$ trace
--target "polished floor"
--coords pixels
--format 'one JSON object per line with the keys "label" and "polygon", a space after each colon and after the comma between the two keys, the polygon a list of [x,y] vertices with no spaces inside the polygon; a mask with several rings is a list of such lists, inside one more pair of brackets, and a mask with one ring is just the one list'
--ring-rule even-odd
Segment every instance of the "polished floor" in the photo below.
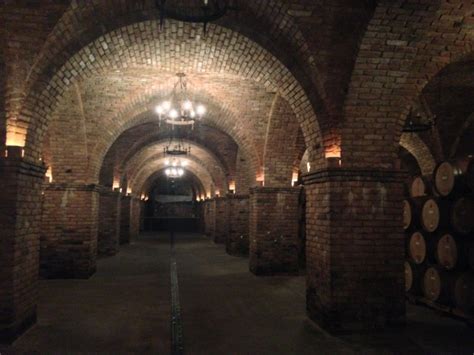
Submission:
{"label": "polished floor", "polygon": [[[222,247],[197,234],[177,234],[175,238],[175,251],[178,274],[184,350],[186,354],[431,354],[474,354],[474,331],[461,322],[444,317],[422,307],[408,306],[408,326],[402,331],[374,335],[334,337],[323,332],[306,318],[304,277],[256,277],[248,272],[247,259],[227,256]],[[72,354],[76,353],[115,354],[169,354],[171,346],[170,320],[171,316],[170,287],[170,240],[167,234],[148,234],[123,249],[118,256],[100,259],[98,263],[98,271],[90,280],[55,280],[41,281],[38,323],[10,347],[0,347],[0,354]]]}

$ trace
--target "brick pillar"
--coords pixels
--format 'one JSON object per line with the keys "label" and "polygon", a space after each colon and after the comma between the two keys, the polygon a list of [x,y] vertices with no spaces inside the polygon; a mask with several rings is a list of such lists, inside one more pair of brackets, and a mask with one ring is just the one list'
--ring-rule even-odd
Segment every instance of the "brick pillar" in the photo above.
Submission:
{"label": "brick pillar", "polygon": [[28,163],[21,158],[21,149],[16,156],[13,147],[9,147],[9,158],[0,158],[0,182],[2,189],[0,196],[0,342],[11,342],[36,321],[36,304],[38,296],[39,237],[41,210],[41,187],[43,182],[45,170],[44,166]]}
{"label": "brick pillar", "polygon": [[120,229],[120,244],[126,244],[130,243],[131,239],[131,196],[121,196],[121,206]]}
{"label": "brick pillar", "polygon": [[119,250],[120,226],[120,208],[121,194],[117,191],[113,191],[109,188],[101,188],[100,193],[99,220],[98,243],[98,255],[115,255]]}
{"label": "brick pillar", "polygon": [[206,200],[205,203],[205,234],[214,240],[215,231],[216,223],[215,213],[216,211],[216,204],[215,199],[211,199],[213,200]]}
{"label": "brick pillar", "polygon": [[42,219],[40,254],[40,275],[45,278],[89,278],[96,270],[99,206],[99,189],[97,185],[68,184],[48,184],[44,192]]}
{"label": "brick pillar", "polygon": [[226,241],[226,251],[229,255],[244,256],[249,254],[249,195],[229,195],[228,202],[228,233]]}
{"label": "brick pillar", "polygon": [[250,191],[250,217],[249,221],[250,243],[250,271],[257,275],[290,274],[298,273],[298,204],[299,188],[254,187]]}
{"label": "brick pillar", "polygon": [[140,198],[132,197],[130,204],[130,241],[135,239],[138,238],[140,230],[140,224],[141,206],[141,202]]}
{"label": "brick pillar", "polygon": [[404,259],[404,239],[402,227],[402,182],[405,176],[397,171],[383,171],[351,170],[338,168],[308,174],[304,177],[306,194],[307,296],[307,310],[309,317],[331,331],[347,331],[384,326],[393,323],[404,322],[405,306],[403,257]]}
{"label": "brick pillar", "polygon": [[228,234],[228,199],[225,197],[218,197],[214,199],[215,207],[215,224],[214,237],[213,239],[215,243],[224,244],[226,243],[226,239]]}

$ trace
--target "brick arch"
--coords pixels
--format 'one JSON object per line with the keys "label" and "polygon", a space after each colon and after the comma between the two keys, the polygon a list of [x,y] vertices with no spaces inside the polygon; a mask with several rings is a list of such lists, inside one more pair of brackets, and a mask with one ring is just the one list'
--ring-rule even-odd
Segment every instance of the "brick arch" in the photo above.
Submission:
{"label": "brick arch", "polygon": [[[379,3],[362,41],[351,80],[349,92],[345,105],[345,121],[341,132],[343,164],[347,166],[362,167],[392,168],[397,155],[397,151],[404,123],[410,108],[425,86],[443,67],[458,60],[472,51],[474,30],[468,26],[472,10],[461,0],[449,1],[439,1],[424,9],[418,8],[418,1],[390,1],[386,0]],[[403,26],[398,20],[404,17]]]}
{"label": "brick arch", "polygon": [[[103,160],[106,154],[114,142],[125,132],[133,127],[143,123],[158,122],[157,116],[154,112],[155,106],[161,102],[168,92],[166,88],[161,87],[156,89],[150,89],[134,98],[127,103],[121,112],[109,118],[111,128],[104,132],[107,137],[98,141],[91,154],[94,161],[91,165],[95,167],[91,174],[91,180],[95,181],[99,175]],[[262,158],[254,148],[255,146],[254,136],[250,126],[246,125],[236,125],[239,119],[237,113],[234,108],[223,106],[223,103],[213,99],[212,95],[206,92],[194,93],[192,90],[189,94],[194,95],[196,101],[204,103],[208,109],[208,113],[202,123],[207,124],[228,135],[237,145],[243,157],[250,162],[253,173],[257,172],[262,165]]]}
{"label": "brick arch", "polygon": [[[160,176],[162,176],[163,172],[162,170],[156,172],[149,177],[144,183],[141,189],[141,192],[145,194],[149,193],[151,188],[154,184],[156,180],[158,180]],[[199,179],[195,174],[188,170],[187,173],[191,178],[192,184],[196,189],[199,196],[205,196],[205,191],[204,187]]]}
{"label": "brick arch", "polygon": [[[194,162],[206,170],[211,176],[214,183],[218,188],[223,189],[227,187],[227,173],[214,154],[205,148],[190,141],[185,141],[185,144],[189,144],[191,148],[191,153],[185,157],[179,158],[190,162]],[[126,162],[124,162],[125,166],[124,172],[130,180],[132,182],[138,171],[148,163],[157,159],[166,159],[171,157],[164,155],[163,150],[167,143],[166,139],[142,148],[139,152]]]}
{"label": "brick arch", "polygon": [[430,175],[434,170],[436,165],[436,161],[430,150],[423,140],[415,133],[403,133],[401,137],[400,144],[403,148],[407,150],[416,160],[421,171],[422,175]]}
{"label": "brick arch", "polygon": [[[157,22],[148,21],[117,29],[99,38],[77,52],[52,77],[39,81],[44,84],[32,91],[25,103],[20,117],[28,127],[27,144],[27,156],[35,158],[39,156],[40,142],[51,112],[67,87],[73,83],[90,75],[98,73],[106,68],[119,68],[132,65],[139,66],[147,66],[149,57],[159,52],[159,47],[168,48],[165,43],[175,43],[175,40],[184,40],[179,34],[183,33],[189,38],[197,26],[169,21],[166,32],[159,34]],[[181,58],[188,57],[188,63],[178,63],[177,58],[167,57],[173,50],[163,50],[164,56],[151,58],[151,64],[158,64],[162,67],[172,70],[219,72],[231,73],[263,84],[273,90],[277,90],[288,100],[299,120],[308,146],[315,147],[315,152],[321,152],[320,141],[320,132],[314,110],[303,88],[287,68],[266,50],[249,39],[227,29],[211,24],[205,41],[188,40],[183,48],[192,48],[189,52],[183,53],[178,49],[176,54]],[[252,54],[253,61],[243,61],[242,53]],[[222,48],[222,43],[229,43],[228,48]],[[145,56],[136,58],[135,54]],[[207,50],[214,55],[209,56]],[[231,44],[238,43],[238,47]]]}
{"label": "brick arch", "polygon": [[[165,166],[164,161],[166,157],[162,156],[160,157],[156,157],[145,162],[143,166],[138,169],[134,177],[128,182],[133,192],[137,191],[141,192],[145,183],[149,177],[155,173],[155,172],[164,170]],[[190,164],[186,167],[186,171],[191,171],[201,182],[206,192],[206,195],[211,194],[209,195],[213,196],[215,192],[215,185],[212,177],[208,171],[200,165],[200,163],[190,159]]]}

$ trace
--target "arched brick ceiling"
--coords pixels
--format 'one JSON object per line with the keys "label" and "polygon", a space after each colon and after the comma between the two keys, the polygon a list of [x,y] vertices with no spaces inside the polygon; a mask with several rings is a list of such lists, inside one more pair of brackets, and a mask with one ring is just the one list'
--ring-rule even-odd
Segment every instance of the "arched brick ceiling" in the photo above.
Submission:
{"label": "arched brick ceiling", "polygon": [[[197,196],[201,198],[206,196],[206,192],[200,180],[195,174],[188,170],[185,175],[181,179],[184,184],[189,184],[196,192]],[[149,195],[152,189],[158,185],[158,184],[163,183],[164,178],[163,177],[164,171],[160,170],[151,175],[145,182],[141,190],[142,190],[145,195]]]}
{"label": "arched brick ceiling", "polygon": [[[193,162],[207,171],[212,178],[213,183],[220,189],[225,189],[227,185],[227,173],[214,154],[207,149],[196,144],[190,141],[185,141],[191,148],[191,153],[184,157],[177,158],[177,160],[182,160],[191,163]],[[171,160],[173,159],[163,153],[163,149],[168,143],[167,139],[142,148],[142,150],[136,153],[126,164],[124,173],[128,176],[128,181],[133,181],[135,177],[144,166],[158,159]]]}
{"label": "arched brick ceiling", "polygon": [[450,64],[436,75],[425,88],[422,94],[426,101],[432,114],[436,115],[437,119],[437,124],[436,128],[441,139],[442,149],[446,158],[458,156],[464,156],[474,154],[474,111],[474,58],[467,58],[469,59]]}
{"label": "arched brick ceiling", "polygon": [[[232,75],[253,80],[273,90],[278,90],[289,102],[298,117],[307,140],[318,142],[317,136],[319,131],[313,110],[302,88],[291,74],[276,58],[254,43],[236,33],[217,26],[211,26],[205,40],[196,40],[193,36],[196,26],[180,23],[170,23],[166,33],[159,33],[156,22],[147,22],[120,29],[101,38],[85,47],[72,58],[66,64],[54,77],[40,97],[40,102],[36,102],[34,106],[45,107],[45,112],[33,109],[31,117],[37,115],[48,117],[48,110],[55,107],[57,99],[72,82],[81,82],[88,76],[97,75],[106,70],[134,67],[145,68],[156,66],[171,73],[182,71],[189,73],[202,72],[214,75],[219,74]],[[41,132],[32,125],[30,131],[33,135]],[[252,60],[247,62],[248,54],[252,54]],[[182,44],[178,47],[172,45],[177,41]],[[21,117],[29,120],[27,114]],[[36,118],[32,123],[40,123]]]}
{"label": "arched brick ceiling", "polygon": [[[405,133],[401,135],[400,145],[403,149],[401,151],[402,153],[407,152],[415,159],[418,166],[418,170],[424,175],[430,175],[434,170],[436,165],[436,161],[431,152],[429,148],[421,138],[415,133]],[[409,171],[413,173],[412,165],[414,165],[407,161],[406,167],[410,169]],[[403,156],[401,156],[402,160],[406,158],[406,154]],[[408,158],[404,160],[408,160]]]}
{"label": "arched brick ceiling", "polygon": [[[103,162],[99,181],[101,185],[108,186],[112,186],[114,174],[116,182],[123,172],[128,161],[144,148],[152,146],[158,142],[171,137],[172,131],[166,125],[159,127],[156,121],[135,126],[125,132],[117,139],[109,150]],[[231,177],[235,175],[237,153],[238,147],[231,137],[216,129],[200,123],[193,131],[184,130],[184,131],[177,130],[176,136],[182,134],[186,136],[186,139],[190,140],[201,147],[211,152],[222,167],[223,171]]]}
{"label": "arched brick ceiling", "polygon": [[[157,172],[162,171],[164,174],[164,169],[166,168],[165,161],[166,157],[160,156],[146,161],[142,166],[138,168],[136,173],[128,183],[128,185],[132,190],[133,194],[138,195],[142,193],[146,182],[150,177]],[[209,173],[200,163],[190,159],[189,164],[185,167],[185,171],[191,171],[201,182],[207,194],[213,196],[216,190],[216,186],[211,175]]]}

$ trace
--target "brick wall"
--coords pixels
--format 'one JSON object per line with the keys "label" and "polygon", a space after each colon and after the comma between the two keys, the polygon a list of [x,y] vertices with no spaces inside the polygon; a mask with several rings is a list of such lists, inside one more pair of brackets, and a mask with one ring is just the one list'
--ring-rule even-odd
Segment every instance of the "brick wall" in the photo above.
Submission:
{"label": "brick wall", "polygon": [[324,327],[334,331],[381,327],[398,322],[403,322],[405,309],[403,260],[404,256],[404,239],[402,227],[402,182],[405,176],[397,171],[378,171],[333,169],[319,172],[305,176],[306,203],[307,277],[307,305],[308,315]]}
{"label": "brick wall", "polygon": [[228,195],[228,234],[226,240],[226,252],[231,255],[241,256],[248,255],[249,251],[249,195]]}
{"label": "brick wall", "polygon": [[0,200],[0,224],[1,228],[0,249],[0,341],[11,341],[36,320],[36,305],[38,294],[39,237],[41,210],[41,189],[45,167],[25,162],[10,156],[8,159],[0,158],[0,182],[3,188]]}
{"label": "brick wall", "polygon": [[45,278],[88,278],[95,272],[96,268],[99,208],[99,188],[95,185],[63,184],[48,184],[44,191],[42,216],[40,266],[41,276]]}
{"label": "brick wall", "polygon": [[142,203],[140,199],[135,197],[134,196],[131,200],[130,205],[130,241],[135,240],[137,239],[140,231],[141,211],[141,207]]}
{"label": "brick wall", "polygon": [[98,255],[115,255],[119,250],[120,226],[120,219],[121,207],[120,209],[121,196],[119,192],[113,191],[109,188],[101,188],[100,192],[99,209],[99,220],[98,243]]}
{"label": "brick wall", "polygon": [[121,204],[120,227],[120,244],[126,244],[130,243],[131,239],[131,208],[132,204],[130,196],[121,196]]}
{"label": "brick wall", "polygon": [[228,197],[216,197],[215,200],[215,227],[213,239],[215,243],[219,243],[220,244],[225,243],[228,235],[228,230],[229,226],[228,222],[229,218],[228,212],[229,214]]}
{"label": "brick wall", "polygon": [[298,263],[298,208],[299,188],[278,188],[256,187],[250,190],[250,223],[249,227],[250,249],[250,271],[258,275],[265,275],[297,273],[299,268]]}

